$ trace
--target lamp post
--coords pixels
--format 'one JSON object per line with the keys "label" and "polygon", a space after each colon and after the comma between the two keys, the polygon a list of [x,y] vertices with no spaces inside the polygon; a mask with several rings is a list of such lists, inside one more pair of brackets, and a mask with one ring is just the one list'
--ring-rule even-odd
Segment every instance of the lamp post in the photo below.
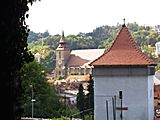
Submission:
{"label": "lamp post", "polygon": [[31,98],[32,106],[32,117],[33,119],[34,111],[34,102],[37,100],[33,99],[34,98],[33,85],[30,85],[30,86],[32,90],[32,99]]}

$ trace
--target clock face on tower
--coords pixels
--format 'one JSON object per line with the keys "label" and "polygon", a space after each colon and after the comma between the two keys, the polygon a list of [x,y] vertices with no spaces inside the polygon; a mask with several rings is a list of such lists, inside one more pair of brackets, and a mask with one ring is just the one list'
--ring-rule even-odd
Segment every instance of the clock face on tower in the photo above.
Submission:
{"label": "clock face on tower", "polygon": [[62,64],[62,60],[58,60],[58,64],[61,65]]}

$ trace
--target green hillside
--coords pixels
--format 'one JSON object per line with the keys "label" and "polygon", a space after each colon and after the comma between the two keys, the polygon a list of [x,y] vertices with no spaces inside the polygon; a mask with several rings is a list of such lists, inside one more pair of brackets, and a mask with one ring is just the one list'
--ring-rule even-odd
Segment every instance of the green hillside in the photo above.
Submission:
{"label": "green hillside", "polygon": [[[65,36],[66,41],[67,41],[70,48],[71,49],[91,49],[104,48],[108,49],[111,46],[114,39],[121,26],[122,25],[118,24],[115,26],[110,26],[106,25],[95,28],[92,32],[88,33],[80,33],[76,35],[71,35]],[[57,34],[58,35],[50,35],[48,31],[47,31],[43,33],[35,33],[31,31],[30,30],[28,38],[28,42],[29,48],[32,52],[34,54],[38,52],[43,56],[41,63],[46,67],[47,67],[50,73],[55,66],[55,50],[57,47],[61,36]],[[158,28],[154,28],[150,26],[140,26],[135,22],[133,23],[129,23],[126,25],[131,33],[139,48],[147,55],[153,59],[156,60],[156,58],[154,54],[155,48],[155,43],[160,41],[160,36],[158,32]]]}

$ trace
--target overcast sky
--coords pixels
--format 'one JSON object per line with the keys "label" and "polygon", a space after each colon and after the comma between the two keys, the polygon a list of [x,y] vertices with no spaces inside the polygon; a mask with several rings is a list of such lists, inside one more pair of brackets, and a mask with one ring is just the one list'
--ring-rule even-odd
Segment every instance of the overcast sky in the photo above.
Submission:
{"label": "overcast sky", "polygon": [[103,25],[115,25],[118,23],[123,24],[123,19],[125,18],[126,19],[126,23],[135,22],[136,22],[140,25],[150,25],[152,26],[160,24],[160,0],[41,0],[40,2],[38,1],[33,4],[30,8],[28,14],[29,12],[29,18],[25,20],[29,26],[29,29],[35,32],[44,32],[48,30],[50,34],[54,35],[57,34],[61,34],[62,30],[64,30],[65,35],[72,34],[77,34],[80,32],[86,33],[88,32],[92,32],[92,30]]}

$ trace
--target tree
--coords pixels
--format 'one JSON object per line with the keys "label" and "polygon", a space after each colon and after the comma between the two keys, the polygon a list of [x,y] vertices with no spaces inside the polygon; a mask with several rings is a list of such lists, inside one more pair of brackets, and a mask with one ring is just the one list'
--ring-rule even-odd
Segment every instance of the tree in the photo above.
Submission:
{"label": "tree", "polygon": [[[33,96],[36,101],[34,103],[34,117],[37,117],[50,118],[59,116],[58,110],[59,111],[61,105],[60,104],[59,99],[57,95],[57,93],[53,86],[49,85],[46,78],[46,73],[44,67],[40,64],[34,61],[28,64],[25,64],[22,70],[21,69],[22,79],[22,86],[23,90],[22,103],[22,108],[24,109],[23,116],[31,117],[31,111],[32,105],[31,107],[32,91],[33,89],[34,96]],[[30,87],[32,84],[32,88]]]}
{"label": "tree", "polygon": [[41,64],[48,69],[48,72],[51,73],[54,68],[55,70],[56,64],[55,66],[55,61],[56,57],[55,59],[56,55],[54,50],[49,50],[49,52],[45,57],[41,59]]}
{"label": "tree", "polygon": [[85,101],[87,101],[85,103],[87,104],[85,105],[86,109],[88,109],[93,108],[94,110],[94,83],[92,75],[90,75],[90,80],[88,82],[88,90],[87,88],[88,92],[89,93],[87,93]]}
{"label": "tree", "polygon": [[80,84],[78,89],[77,98],[77,109],[78,107],[79,111],[83,111],[85,106],[84,105],[85,100],[85,96],[83,91],[84,89],[82,84]]}
{"label": "tree", "polygon": [[27,38],[28,43],[35,41],[38,41],[36,40],[40,39],[38,35],[39,34],[32,31],[29,31],[28,40]]}
{"label": "tree", "polygon": [[47,29],[43,34],[42,32],[42,37],[48,37],[50,35]]}
{"label": "tree", "polygon": [[21,119],[21,115],[20,102],[19,100],[21,95],[21,82],[19,74],[19,71],[25,62],[28,62],[33,60],[33,56],[29,51],[28,53],[27,42],[27,38],[29,29],[25,22],[25,18],[29,17],[27,16],[29,15],[25,13],[29,10],[28,4],[31,3],[32,5],[32,3],[37,0],[5,0],[0,5],[0,15],[1,19],[0,20],[0,35],[1,41],[0,48],[1,68],[2,71],[0,72],[1,86],[0,85],[1,90],[0,97],[2,98],[1,101],[0,105],[2,110],[1,113],[1,118],[5,118],[7,120],[19,120]]}

